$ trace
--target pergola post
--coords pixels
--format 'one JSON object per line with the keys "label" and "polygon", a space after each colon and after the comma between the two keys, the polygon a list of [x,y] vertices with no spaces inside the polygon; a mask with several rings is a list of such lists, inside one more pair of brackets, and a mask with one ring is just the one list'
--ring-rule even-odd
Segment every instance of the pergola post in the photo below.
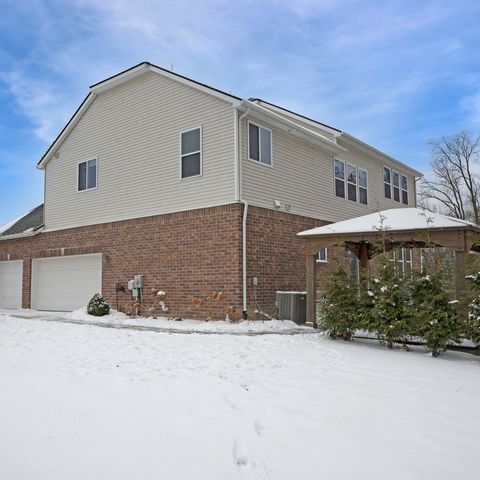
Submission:
{"label": "pergola post", "polygon": [[306,321],[307,325],[317,328],[316,309],[316,256],[309,253],[307,256],[307,289]]}
{"label": "pergola post", "polygon": [[465,257],[466,251],[455,250],[455,260],[456,282],[456,290],[457,300],[463,297],[465,293]]}
{"label": "pergola post", "polygon": [[361,285],[365,286],[367,285],[369,272],[368,273],[369,252],[368,243],[361,243],[360,246],[359,252],[360,274],[360,281]]}

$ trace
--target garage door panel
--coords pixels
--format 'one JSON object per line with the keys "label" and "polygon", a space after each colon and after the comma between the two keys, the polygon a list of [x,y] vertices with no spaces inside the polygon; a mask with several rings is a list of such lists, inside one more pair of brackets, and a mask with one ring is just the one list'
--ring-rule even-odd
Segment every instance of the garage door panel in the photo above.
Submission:
{"label": "garage door panel", "polygon": [[102,254],[97,254],[36,259],[32,263],[32,308],[40,310],[69,311],[84,307],[95,293],[101,293],[102,273]]}
{"label": "garage door panel", "polygon": [[17,309],[21,308],[22,303],[23,275],[23,260],[17,260],[15,261],[4,261],[0,262],[0,308]]}

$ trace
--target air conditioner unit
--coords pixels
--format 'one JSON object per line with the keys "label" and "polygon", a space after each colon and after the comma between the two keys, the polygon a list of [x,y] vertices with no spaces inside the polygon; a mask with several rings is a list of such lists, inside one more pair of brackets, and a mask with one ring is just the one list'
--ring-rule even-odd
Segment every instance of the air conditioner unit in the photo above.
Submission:
{"label": "air conditioner unit", "polygon": [[306,321],[306,299],[307,297],[306,292],[296,292],[276,291],[276,302],[278,313],[278,318],[282,320],[290,320],[298,324],[304,324]]}

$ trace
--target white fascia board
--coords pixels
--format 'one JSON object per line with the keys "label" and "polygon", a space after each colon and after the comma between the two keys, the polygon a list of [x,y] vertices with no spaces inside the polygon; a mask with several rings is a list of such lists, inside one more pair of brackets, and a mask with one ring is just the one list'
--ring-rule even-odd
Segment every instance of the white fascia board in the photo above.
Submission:
{"label": "white fascia board", "polygon": [[128,81],[145,73],[150,70],[150,65],[146,63],[142,63],[136,67],[127,71],[122,74],[118,75],[99,83],[90,87],[90,91],[97,94],[101,93],[120,84],[124,83]]}
{"label": "white fascia board", "polygon": [[400,161],[384,153],[368,144],[349,134],[343,131],[338,137],[363,150],[371,155],[373,154],[377,160],[382,162],[386,159],[398,166],[402,170],[406,171],[412,174],[417,178],[423,177],[422,173]]}
{"label": "white fascia board", "polygon": [[273,111],[278,112],[294,120],[296,119],[302,122],[312,126],[316,128],[322,129],[334,136],[338,136],[341,132],[335,129],[323,124],[314,121],[302,116],[295,113],[268,103],[266,103],[259,99],[257,104],[262,106]]}
{"label": "white fascia board", "polygon": [[56,150],[61,144],[81,118],[86,111],[92,103],[96,97],[95,93],[90,92],[80,107],[66,125],[63,130],[48,149],[44,155],[41,160],[37,165],[37,168],[43,170],[53,154]]}
{"label": "white fascia board", "polygon": [[15,234],[0,236],[0,241],[16,239],[23,238],[32,237],[37,235],[43,231],[44,227],[41,228],[34,231],[29,231],[16,234]]}
{"label": "white fascia board", "polygon": [[243,101],[241,104],[241,109],[245,111],[249,109],[256,118],[264,119],[271,124],[298,137],[302,138],[311,143],[317,144],[335,153],[346,152],[346,148],[341,146],[325,137],[301,125],[278,114],[267,108],[250,101]]}

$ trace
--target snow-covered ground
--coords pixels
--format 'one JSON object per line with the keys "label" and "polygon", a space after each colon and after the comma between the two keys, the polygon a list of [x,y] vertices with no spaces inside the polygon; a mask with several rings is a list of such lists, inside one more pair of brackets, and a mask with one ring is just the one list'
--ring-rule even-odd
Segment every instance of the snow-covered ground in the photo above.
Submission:
{"label": "snow-covered ground", "polygon": [[286,479],[427,479],[478,478],[477,452],[480,445],[480,358],[452,351],[435,360],[419,348],[412,352],[389,351],[373,344],[335,342],[318,335],[266,335],[252,336],[180,334],[105,328],[14,317],[4,313],[0,315],[0,477],[10,480],[105,479]]}

